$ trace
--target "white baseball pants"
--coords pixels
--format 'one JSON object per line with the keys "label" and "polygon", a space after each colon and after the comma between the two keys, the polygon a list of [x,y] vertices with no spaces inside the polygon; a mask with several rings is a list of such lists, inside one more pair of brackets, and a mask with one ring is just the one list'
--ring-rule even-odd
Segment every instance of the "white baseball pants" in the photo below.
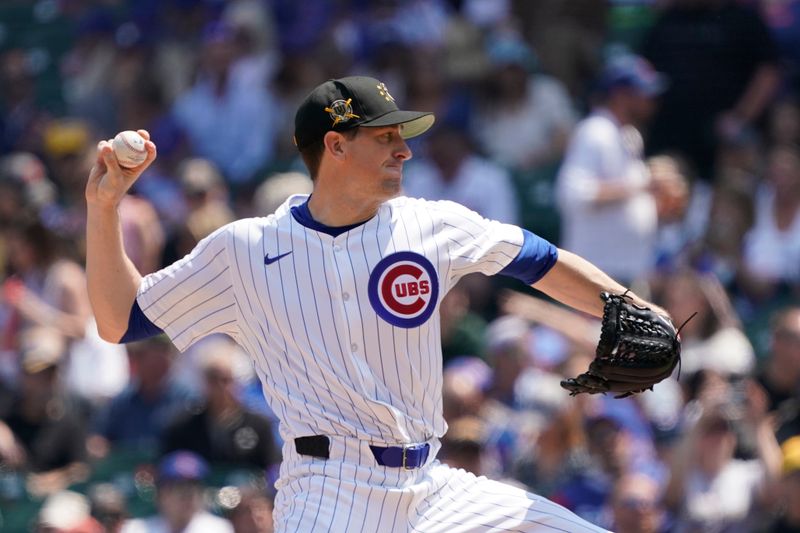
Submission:
{"label": "white baseball pants", "polygon": [[281,533],[308,532],[353,533],[363,532],[386,533],[422,532],[429,533],[442,532],[451,533],[474,532],[599,533],[607,531],[587,522],[563,507],[544,498],[515,487],[446,466],[434,458],[440,444],[434,440],[427,465],[411,470],[378,466],[365,441],[331,436],[330,458],[326,460],[297,454],[292,441],[285,443],[274,513],[276,531]]}

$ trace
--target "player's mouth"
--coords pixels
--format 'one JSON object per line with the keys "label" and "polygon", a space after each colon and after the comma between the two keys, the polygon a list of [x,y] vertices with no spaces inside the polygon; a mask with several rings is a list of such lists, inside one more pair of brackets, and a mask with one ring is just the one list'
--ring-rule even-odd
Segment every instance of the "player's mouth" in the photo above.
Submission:
{"label": "player's mouth", "polygon": [[402,175],[403,166],[403,162],[401,161],[399,162],[386,164],[385,167],[389,172],[394,173],[400,175]]}

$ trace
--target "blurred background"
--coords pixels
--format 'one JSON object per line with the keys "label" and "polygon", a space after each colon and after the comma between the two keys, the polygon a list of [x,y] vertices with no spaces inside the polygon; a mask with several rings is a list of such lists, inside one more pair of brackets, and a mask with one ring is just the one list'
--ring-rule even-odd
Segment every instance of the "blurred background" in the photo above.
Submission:
{"label": "blurred background", "polygon": [[449,425],[441,457],[444,462],[533,490],[616,532],[800,532],[800,0],[143,0],[2,0],[0,9],[0,531],[74,532],[179,530],[190,522],[195,531],[271,532],[272,498],[281,445],[275,418],[265,402],[248,356],[228,338],[211,338],[179,356],[165,337],[118,347],[99,340],[85,289],[83,188],[98,142],[126,129],[148,129],[160,154],[121,206],[125,248],[142,273],[152,272],[185,255],[202,237],[235,218],[267,215],[291,194],[311,189],[292,141],[294,110],[311,88],[328,78],[364,73],[382,79],[403,108],[435,111],[438,123],[430,133],[410,143],[416,157],[406,165],[406,192],[411,196],[456,200],[490,218],[515,223],[588,258],[644,296],[666,307],[679,323],[698,311],[682,332],[684,352],[680,374],[633,398],[568,397],[557,382],[587,368],[600,330],[596,321],[556,305],[511,279],[467,277],[441,302],[445,412]]}

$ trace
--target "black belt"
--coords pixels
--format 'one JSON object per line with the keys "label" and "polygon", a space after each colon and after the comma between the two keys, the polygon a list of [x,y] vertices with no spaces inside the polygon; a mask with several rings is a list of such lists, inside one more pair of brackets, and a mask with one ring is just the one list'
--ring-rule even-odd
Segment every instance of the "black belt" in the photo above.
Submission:
{"label": "black belt", "polygon": [[[369,445],[371,451],[379,465],[396,468],[413,469],[424,465],[429,455],[431,445],[427,443],[402,446],[393,446],[385,447]],[[330,458],[330,441],[329,437],[322,435],[295,438],[295,447],[298,454],[326,459]]]}

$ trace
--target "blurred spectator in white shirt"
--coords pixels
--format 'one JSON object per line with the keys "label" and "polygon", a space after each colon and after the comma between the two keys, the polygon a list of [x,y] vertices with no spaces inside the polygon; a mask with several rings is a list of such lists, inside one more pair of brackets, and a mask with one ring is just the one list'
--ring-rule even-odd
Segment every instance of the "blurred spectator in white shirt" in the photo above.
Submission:
{"label": "blurred spectator in white shirt", "polygon": [[491,158],[513,170],[525,170],[541,166],[559,160],[563,154],[569,134],[576,121],[576,113],[566,90],[558,80],[536,71],[537,60],[533,52],[521,37],[511,34],[491,38],[486,51],[492,66],[487,73],[487,85],[472,122],[471,129],[482,148]]}
{"label": "blurred spectator in white shirt", "polygon": [[800,287],[800,150],[793,146],[777,146],[769,153],[766,181],[756,195],[755,206],[755,224],[745,237],[743,256],[743,274],[742,279],[745,290],[755,299],[760,301],[774,297],[782,285]]}
{"label": "blurred spectator in white shirt", "polygon": [[647,274],[653,266],[657,219],[656,205],[650,190],[650,176],[643,159],[643,139],[637,128],[648,120],[655,108],[655,97],[664,90],[666,82],[644,59],[633,56],[624,56],[611,61],[600,78],[601,105],[578,125],[570,142],[557,182],[557,194],[563,222],[562,246],[586,258],[623,283],[629,283]]}
{"label": "blurred spectator in white shirt", "polygon": [[[778,478],[781,465],[781,452],[766,414],[768,402],[764,391],[752,381],[746,381],[740,389],[740,397],[729,387],[715,385],[716,392],[708,390],[700,393],[701,399],[697,402],[699,417],[687,431],[673,453],[670,478],[665,497],[666,502],[676,514],[676,532],[710,531],[743,532],[753,531],[752,513],[768,502],[770,484]],[[737,443],[737,429],[754,440],[756,457],[749,460],[736,459],[734,454]]]}

